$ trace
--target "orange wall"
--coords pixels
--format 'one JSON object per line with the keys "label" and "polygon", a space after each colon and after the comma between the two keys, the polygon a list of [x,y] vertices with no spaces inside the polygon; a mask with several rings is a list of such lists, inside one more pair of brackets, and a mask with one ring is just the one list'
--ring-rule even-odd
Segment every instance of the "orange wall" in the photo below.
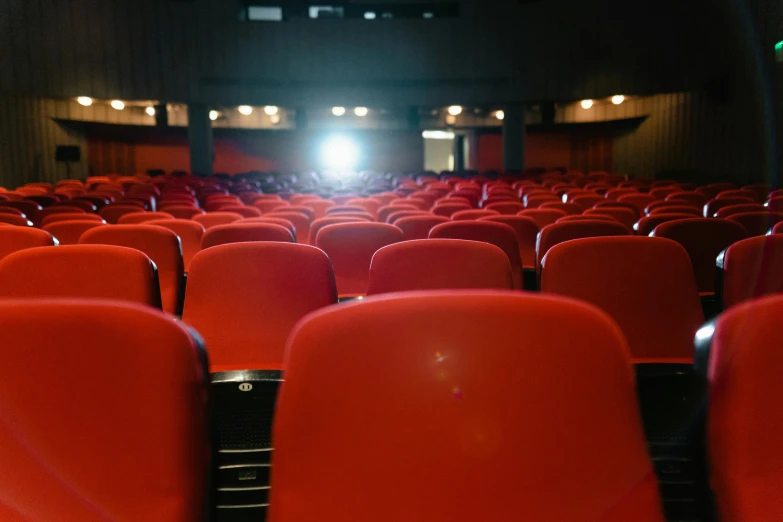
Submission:
{"label": "orange wall", "polygon": [[[525,137],[525,168],[548,167],[569,167],[587,171],[594,170],[613,170],[612,138],[608,136],[593,136],[580,133],[528,133]],[[484,134],[479,136],[476,158],[477,163],[473,168],[480,171],[503,169],[503,151],[502,136],[498,134]]]}

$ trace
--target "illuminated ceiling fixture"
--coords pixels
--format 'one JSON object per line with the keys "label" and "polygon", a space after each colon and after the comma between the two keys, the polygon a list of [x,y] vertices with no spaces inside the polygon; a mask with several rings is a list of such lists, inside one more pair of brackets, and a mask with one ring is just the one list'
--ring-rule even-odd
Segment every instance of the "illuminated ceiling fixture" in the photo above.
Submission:
{"label": "illuminated ceiling fixture", "polygon": [[369,112],[368,108],[364,107],[356,107],[354,110],[355,115],[359,117],[363,117],[367,116]]}
{"label": "illuminated ceiling fixture", "polygon": [[279,114],[275,114],[270,117],[270,120],[273,125],[276,125],[280,123],[281,119]]}
{"label": "illuminated ceiling fixture", "polygon": [[124,102],[120,100],[112,100],[110,104],[112,108],[119,111],[124,110],[125,106]]}
{"label": "illuminated ceiling fixture", "polygon": [[364,19],[369,20],[375,20],[377,17],[376,13],[373,11],[368,11],[364,13]]}
{"label": "illuminated ceiling fixture", "polygon": [[245,105],[240,105],[238,108],[238,112],[243,115],[245,116],[249,116],[253,112],[253,108],[251,106]]}
{"label": "illuminated ceiling fixture", "polygon": [[333,115],[339,117],[343,116],[346,112],[346,109],[343,107],[336,106],[338,107],[333,107],[332,112]]}
{"label": "illuminated ceiling fixture", "polygon": [[271,116],[277,115],[280,109],[276,106],[265,106],[264,109],[265,114]]}
{"label": "illuminated ceiling fixture", "polygon": [[445,140],[453,140],[455,137],[455,133],[450,131],[434,130],[426,130],[422,132],[422,136],[424,139]]}
{"label": "illuminated ceiling fixture", "polygon": [[217,120],[219,116],[219,112],[215,110],[210,110],[209,113],[209,118],[211,121],[215,121]]}
{"label": "illuminated ceiling fixture", "polygon": [[592,108],[593,104],[594,103],[592,99],[585,99],[587,100],[582,100],[580,104],[582,108],[586,110]]}
{"label": "illuminated ceiling fixture", "polygon": [[446,116],[445,120],[448,125],[455,125],[457,120],[456,116],[450,114]]}
{"label": "illuminated ceiling fixture", "polygon": [[77,101],[80,105],[85,106],[90,106],[94,103],[93,102],[92,98],[85,96],[81,96],[77,98]]}
{"label": "illuminated ceiling fixture", "polygon": [[622,104],[625,100],[625,96],[623,95],[616,95],[611,98],[611,100],[614,105],[618,105]]}
{"label": "illuminated ceiling fixture", "polygon": [[146,114],[150,116],[155,116],[156,112],[156,109],[152,106],[147,106],[145,110]]}
{"label": "illuminated ceiling fixture", "polygon": [[463,107],[458,105],[453,105],[455,106],[450,106],[448,109],[448,113],[453,116],[457,116],[461,114],[463,111]]}
{"label": "illuminated ceiling fixture", "polygon": [[495,117],[499,120],[504,120],[505,116],[505,114],[503,110],[498,110],[497,112],[496,110]]}

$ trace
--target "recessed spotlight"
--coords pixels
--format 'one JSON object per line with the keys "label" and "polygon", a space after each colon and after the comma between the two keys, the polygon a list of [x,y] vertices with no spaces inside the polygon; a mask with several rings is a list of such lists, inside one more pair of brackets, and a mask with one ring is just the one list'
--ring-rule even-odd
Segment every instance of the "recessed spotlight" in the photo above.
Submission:
{"label": "recessed spotlight", "polygon": [[253,113],[253,107],[246,105],[240,105],[238,108],[238,112],[243,115],[248,116]]}
{"label": "recessed spotlight", "polygon": [[212,122],[213,121],[217,120],[219,116],[219,112],[215,110],[210,110],[209,113],[209,118]]}
{"label": "recessed spotlight", "polygon": [[619,105],[623,103],[625,99],[625,95],[616,95],[611,98],[612,103],[615,105]]}
{"label": "recessed spotlight", "polygon": [[448,125],[452,125],[456,124],[457,119],[456,116],[450,114],[446,116],[445,120]]}
{"label": "recessed spotlight", "polygon": [[338,117],[342,116],[346,113],[346,109],[344,107],[336,106],[338,107],[333,107],[332,112],[333,115]]}
{"label": "recessed spotlight", "polygon": [[376,13],[373,11],[368,11],[364,13],[364,19],[369,20],[375,20],[377,17]]}
{"label": "recessed spotlight", "polygon": [[354,110],[355,115],[359,117],[363,117],[367,116],[369,112],[368,108],[364,107],[356,107]]}
{"label": "recessed spotlight", "polygon": [[265,114],[272,116],[278,114],[279,110],[280,109],[276,106],[265,106],[264,109]]}
{"label": "recessed spotlight", "polygon": [[112,100],[110,104],[112,108],[113,108],[120,111],[124,109],[125,105],[123,101],[119,100]]}
{"label": "recessed spotlight", "polygon": [[280,115],[279,114],[275,114],[270,117],[270,120],[273,125],[276,125],[280,123],[281,119]]}
{"label": "recessed spotlight", "polygon": [[77,98],[77,101],[80,105],[85,106],[90,106],[94,103],[93,102],[92,98],[85,96],[81,96]]}
{"label": "recessed spotlight", "polygon": [[499,110],[495,112],[495,117],[499,120],[504,120],[505,116],[505,114],[503,110]]}
{"label": "recessed spotlight", "polygon": [[453,105],[455,106],[450,106],[448,109],[448,113],[453,116],[457,116],[461,114],[463,111],[463,107],[458,105]]}
{"label": "recessed spotlight", "polygon": [[145,110],[146,114],[150,116],[155,116],[156,112],[156,109],[152,106],[147,106]]}
{"label": "recessed spotlight", "polygon": [[592,99],[585,99],[587,100],[582,100],[580,104],[582,108],[586,110],[592,108],[593,104],[594,103]]}

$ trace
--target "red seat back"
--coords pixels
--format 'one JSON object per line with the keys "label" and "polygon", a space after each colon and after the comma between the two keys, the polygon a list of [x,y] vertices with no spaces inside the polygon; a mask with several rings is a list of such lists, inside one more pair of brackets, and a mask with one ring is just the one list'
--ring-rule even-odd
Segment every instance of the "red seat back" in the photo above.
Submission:
{"label": "red seat back", "polygon": [[770,228],[780,222],[783,222],[783,213],[769,212],[762,211],[760,212],[749,212],[734,214],[725,219],[736,222],[742,226],[746,231],[749,237],[766,235]]}
{"label": "red seat back", "polygon": [[13,253],[21,250],[45,246],[53,246],[57,245],[56,239],[48,232],[42,230],[18,226],[6,226],[0,229],[0,260]]}
{"label": "red seat back", "polygon": [[683,213],[662,213],[641,218],[634,226],[637,236],[647,236],[659,225],[666,222],[685,219],[698,219],[698,217],[691,214]]}
{"label": "red seat back", "polygon": [[718,266],[723,268],[723,306],[727,308],[748,300],[772,294],[783,293],[783,240],[783,235],[776,234],[771,236],[753,237],[735,243],[727,249],[723,258],[718,260]]}
{"label": "red seat back", "polygon": [[295,243],[294,236],[289,229],[279,225],[271,223],[253,223],[237,222],[231,224],[215,226],[205,232],[202,237],[201,246],[202,250],[216,246],[231,243],[270,241]]}
{"label": "red seat back", "polygon": [[86,231],[96,227],[106,226],[105,223],[94,221],[78,221],[59,221],[51,223],[42,227],[43,230],[51,234],[57,240],[59,245],[74,245],[78,244],[81,237]]}
{"label": "red seat back", "polygon": [[145,225],[159,226],[173,231],[180,239],[182,249],[184,270],[188,272],[192,260],[195,255],[201,248],[201,240],[205,231],[203,225],[188,219],[164,219],[146,222]]}
{"label": "red seat back", "polygon": [[400,219],[393,224],[403,231],[403,240],[406,241],[422,239],[427,239],[432,228],[440,224],[450,222],[447,217],[431,215],[425,215],[421,216],[413,216]]}
{"label": "red seat back", "polygon": [[561,243],[571,240],[590,237],[609,236],[620,236],[629,234],[627,227],[615,221],[583,220],[585,221],[575,221],[561,222],[548,226],[541,230],[537,240],[537,249],[536,265],[540,271],[542,259],[552,247]]}
{"label": "red seat back", "polygon": [[125,214],[118,219],[118,224],[142,224],[150,221],[166,219],[175,219],[175,216],[167,212],[137,212],[133,213]]}

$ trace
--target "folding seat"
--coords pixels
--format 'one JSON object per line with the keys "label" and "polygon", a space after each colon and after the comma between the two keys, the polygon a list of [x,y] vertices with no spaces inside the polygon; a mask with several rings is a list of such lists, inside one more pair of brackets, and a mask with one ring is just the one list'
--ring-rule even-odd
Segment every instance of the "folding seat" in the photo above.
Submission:
{"label": "folding seat", "polygon": [[696,192],[677,192],[666,197],[665,201],[676,202],[684,202],[699,207],[703,207],[709,200],[706,195]]}
{"label": "folding seat", "polygon": [[665,213],[665,214],[672,213],[686,213],[694,215],[696,217],[705,217],[700,209],[691,205],[684,204],[682,205],[676,205],[660,207],[651,210],[647,215],[653,215]]}
{"label": "folding seat", "polygon": [[52,195],[32,195],[27,197],[26,195],[25,200],[33,201],[34,202],[45,208],[45,207],[58,204],[59,200],[58,198]]}
{"label": "folding seat", "polygon": [[294,243],[295,239],[293,234],[288,228],[272,223],[250,223],[238,222],[225,225],[221,225],[211,228],[205,232],[202,238],[201,245],[202,250],[216,246],[231,243],[268,241],[287,242]]}
{"label": "folding seat", "polygon": [[566,222],[581,221],[607,221],[615,223],[620,223],[614,217],[606,215],[599,214],[587,215],[580,214],[578,215],[569,215],[559,218],[556,223]]}
{"label": "folding seat", "polygon": [[126,214],[120,217],[117,224],[142,224],[150,221],[166,219],[176,219],[171,213],[159,211],[161,212],[138,212]]}
{"label": "folding seat", "polygon": [[435,215],[428,211],[414,210],[401,210],[390,214],[386,221],[386,222],[390,224],[394,224],[398,220],[407,217],[416,216],[418,215],[431,216]]}
{"label": "folding seat", "polygon": [[583,211],[580,206],[573,203],[551,202],[547,202],[542,204],[538,208],[542,210],[553,209],[561,210],[568,215],[580,215]]}
{"label": "folding seat", "polygon": [[736,214],[752,212],[765,212],[768,210],[764,205],[757,203],[745,203],[747,204],[733,205],[722,207],[715,213],[714,217],[721,218],[726,218],[732,215]]}
{"label": "folding seat", "polygon": [[629,188],[617,188],[608,190],[605,195],[605,199],[609,201],[617,201],[620,196],[630,194],[638,194],[639,190],[636,188],[627,187]]}
{"label": "folding seat", "polygon": [[326,210],[325,215],[328,216],[334,214],[344,213],[349,212],[362,212],[366,213],[371,216],[373,215],[368,212],[362,207],[358,206],[341,205],[339,206],[333,206]]}
{"label": "folding seat", "polygon": [[68,199],[58,203],[58,206],[66,207],[71,206],[79,208],[83,210],[88,213],[97,213],[97,207],[92,203],[87,201],[81,200]]}
{"label": "folding seat", "polygon": [[745,230],[739,225],[730,221],[707,218],[693,218],[666,222],[658,225],[650,235],[673,240],[680,244],[687,252],[691,262],[695,276],[698,290],[702,294],[714,294],[717,273],[716,260],[720,253],[734,243],[747,237]]}
{"label": "folding seat", "polygon": [[344,217],[340,214],[333,216],[329,216],[317,219],[311,224],[309,235],[309,240],[307,244],[314,245],[316,236],[321,229],[329,225],[342,223],[365,222],[370,222],[369,220],[355,217]]}
{"label": "folding seat", "polygon": [[428,200],[419,198],[409,197],[404,199],[405,202],[411,204],[415,206],[420,210],[430,210],[430,208],[434,206]]}
{"label": "folding seat", "polygon": [[[281,212],[297,212],[305,216],[311,223],[315,218],[315,212],[307,206],[299,205],[291,205],[285,208],[281,208],[271,212],[267,213],[268,214],[276,213]],[[363,209],[359,211],[365,212]]]}
{"label": "folding seat", "polygon": [[370,264],[372,257],[377,250],[387,245],[403,241],[403,232],[395,226],[379,223],[344,223],[327,226],[321,229],[316,237],[315,246],[324,251],[332,262],[334,269],[339,298],[348,298],[366,295]]}
{"label": "folding seat", "polygon": [[502,202],[490,204],[483,207],[488,210],[492,210],[497,212],[503,215],[517,215],[518,212],[526,210],[523,204],[516,201],[512,201],[510,202]]}
{"label": "folding seat", "polygon": [[472,207],[470,200],[467,198],[450,195],[439,199],[435,202],[434,206],[438,206],[444,204],[453,204],[451,203],[460,204],[467,204]]}
{"label": "folding seat", "polygon": [[377,212],[379,222],[385,222],[392,213],[402,210],[417,210],[416,206],[411,204],[403,203],[396,203],[395,204],[382,206],[378,210],[378,214]]}
{"label": "folding seat", "polygon": [[772,294],[783,293],[783,272],[780,268],[783,264],[783,234],[774,234],[769,236],[753,237],[735,243],[719,256],[716,263],[722,283],[718,288],[718,296],[726,309],[745,301]]}
{"label": "folding seat", "polygon": [[593,209],[615,208],[619,208],[631,211],[636,219],[636,220],[640,219],[643,214],[644,210],[640,210],[637,206],[627,202],[613,201],[605,201],[597,203],[593,206]]}
{"label": "folding seat", "polygon": [[280,200],[256,200],[253,204],[254,207],[259,209],[262,213],[266,213],[284,207],[290,206],[288,202]]}
{"label": "folding seat", "polygon": [[783,197],[783,189],[777,189],[771,191],[768,196],[768,200],[776,197]]}
{"label": "folding seat", "polygon": [[[432,207],[439,198],[440,200],[440,196],[436,193],[424,191],[416,191],[409,196],[406,201],[414,200],[419,201],[424,201],[426,208]],[[418,207],[421,208],[421,206]]]}
{"label": "folding seat", "polygon": [[348,206],[357,206],[361,207],[373,216],[377,216],[378,210],[382,204],[379,201],[368,198],[357,198],[350,200],[345,204]]}
{"label": "folding seat", "polygon": [[586,216],[599,215],[607,215],[612,217],[627,227],[630,233],[632,233],[634,225],[639,217],[634,213],[636,212],[626,208],[612,207],[604,207],[600,208],[596,208],[587,210],[582,214]]}
{"label": "folding seat", "polygon": [[382,206],[386,206],[399,199],[400,199],[396,193],[392,192],[385,192],[371,195],[370,198],[380,202]]}
{"label": "folding seat", "polygon": [[16,216],[21,217],[26,219],[26,215],[20,210],[12,207],[6,207],[0,206],[0,214],[7,214]]}
{"label": "folding seat", "polygon": [[260,217],[263,213],[257,208],[252,206],[238,205],[226,205],[221,207],[221,211],[226,212],[234,212],[241,215],[246,218],[255,217]]}
{"label": "folding seat", "polygon": [[467,200],[472,208],[477,208],[479,204],[480,198],[480,191],[473,191],[465,189],[461,190],[456,190],[450,194],[454,197],[459,197]]}
{"label": "folding seat", "polygon": [[320,199],[316,200],[308,200],[300,204],[313,210],[314,215],[314,219],[319,219],[324,217],[328,209],[336,205],[333,201],[327,200],[323,200]]}
{"label": "folding seat", "polygon": [[435,226],[430,232],[429,238],[436,239],[457,239],[490,243],[502,249],[507,255],[511,264],[514,288],[523,289],[523,278],[522,274],[523,266],[520,254],[520,246],[514,229],[507,224],[485,221],[453,221]]}
{"label": "folding seat", "polygon": [[520,216],[532,218],[537,223],[539,230],[550,224],[554,223],[559,219],[568,215],[564,211],[556,209],[537,209],[530,209],[521,211],[516,215]]}
{"label": "folding seat", "polygon": [[98,210],[109,204],[113,202],[113,198],[109,196],[105,196],[97,195],[93,193],[89,193],[84,195],[73,198],[74,200],[79,201],[86,201],[95,205]]}
{"label": "folding seat", "polygon": [[[136,249],[105,245],[88,245],[80,244],[61,246],[54,248],[29,248],[8,255],[0,261],[0,298],[90,298],[129,301],[160,308],[161,302],[156,266],[144,253]],[[51,238],[50,234],[41,230],[32,229]],[[1,228],[0,237],[5,235],[7,229]]]}
{"label": "folding seat", "polygon": [[37,215],[42,209],[40,205],[32,201],[13,200],[11,201],[0,201],[0,206],[15,208],[21,211],[29,220],[34,221]]}
{"label": "folding seat", "polygon": [[760,211],[762,212],[751,212],[735,214],[728,217],[726,219],[737,223],[744,227],[749,237],[760,236],[766,235],[770,228],[778,223],[783,221],[783,213]]}
{"label": "folding seat", "polygon": [[165,212],[171,215],[176,219],[191,219],[197,215],[205,215],[205,210],[193,206],[179,205],[175,205],[173,206],[166,206],[162,208],[159,207],[161,212]]}
{"label": "folding seat", "polygon": [[[290,222],[294,225],[296,232],[296,238],[299,243],[308,244],[310,233],[311,220],[305,215],[295,211],[276,211],[267,214],[263,217],[270,217],[284,219]],[[331,213],[326,215],[331,216]]]}
{"label": "folding seat", "polygon": [[523,204],[526,209],[534,209],[539,208],[542,204],[547,203],[554,203],[562,201],[555,194],[551,193],[534,193],[532,194],[526,194],[523,198]]}
{"label": "folding seat", "polygon": [[112,203],[100,209],[98,213],[108,224],[118,224],[119,218],[126,214],[133,213],[137,213],[143,210],[138,206],[130,205],[126,204]]}
{"label": "folding seat", "polygon": [[651,189],[649,193],[655,200],[665,200],[666,197],[672,194],[682,192],[682,189],[678,186],[663,186],[661,187],[656,187]]}
{"label": "folding seat", "polygon": [[580,195],[572,199],[568,196],[569,197],[568,201],[577,205],[584,211],[592,208],[595,204],[606,200],[606,199],[596,194],[597,195]]}
{"label": "folding seat", "polygon": [[765,199],[760,199],[758,195],[755,191],[749,190],[740,189],[738,190],[728,190],[720,192],[716,197],[718,199],[730,198],[741,197],[746,197],[757,203],[762,203]]}
{"label": "folding seat", "polygon": [[[596,220],[572,220],[556,223],[543,228],[538,235],[536,250],[536,267],[540,272],[542,260],[550,248],[563,242],[583,238],[606,236],[621,236],[630,235],[627,227],[612,218],[612,221]],[[560,219],[570,219],[578,216],[568,216]]]}
{"label": "folding seat", "polygon": [[[573,301],[509,292],[463,290],[432,292],[373,298],[363,303],[332,307],[305,318],[289,339],[286,376],[278,402],[273,436],[275,449],[270,506],[270,522],[361,520],[384,522],[407,520],[455,521],[582,520],[663,522],[658,491],[642,433],[625,342],[615,325],[598,310]],[[387,502],[390,490],[407,502]],[[395,423],[377,412],[395,412]],[[324,469],[342,471],[325,477]],[[562,328],[563,317],[569,318],[569,328]]]}
{"label": "folding seat", "polygon": [[79,240],[79,245],[112,245],[136,249],[146,254],[154,262],[157,269],[163,310],[169,313],[177,315],[181,313],[181,307],[184,296],[184,267],[182,250],[179,238],[173,231],[156,226],[148,225],[114,225],[114,226],[94,228],[85,232]]}
{"label": "folding seat", "polygon": [[52,235],[57,240],[59,245],[73,245],[78,244],[79,240],[85,231],[98,227],[105,226],[105,223],[96,221],[77,221],[57,221],[43,226],[42,229]]}
{"label": "folding seat", "polygon": [[485,208],[490,205],[496,203],[518,202],[518,200],[513,194],[509,193],[507,194],[503,194],[493,195],[487,196],[484,200],[480,202],[480,208]]}
{"label": "folding seat", "polygon": [[50,246],[54,246],[58,244],[56,240],[49,232],[24,226],[5,226],[0,229],[0,260],[13,253],[18,251],[37,247]]}
{"label": "folding seat", "polygon": [[757,197],[756,201],[762,202],[767,200],[772,189],[771,185],[765,184],[753,184],[742,187],[742,190],[751,191],[755,193]]}
{"label": "folding seat", "polygon": [[117,203],[122,204],[136,204],[143,208],[144,210],[149,211],[156,211],[156,200],[154,196],[150,195],[136,194],[132,196],[125,196],[118,200]]}
{"label": "folding seat", "polygon": [[0,213],[0,223],[3,223],[16,226],[31,227],[33,226],[33,223],[26,218],[16,215]]}
{"label": "folding seat", "polygon": [[308,200],[313,199],[317,200],[320,199],[318,195],[314,194],[293,194],[289,200],[292,205],[299,205]]}
{"label": "folding seat", "polygon": [[187,275],[191,262],[196,253],[200,252],[201,244],[201,240],[205,231],[204,226],[192,220],[182,219],[163,219],[146,222],[145,225],[158,226],[168,229],[175,233],[180,239],[182,249],[184,270]]}
{"label": "folding seat", "polygon": [[36,217],[33,221],[37,226],[41,225],[43,220],[48,216],[54,215],[67,214],[71,215],[76,214],[86,214],[86,211],[78,207],[68,206],[52,205],[44,208],[40,211],[36,213]]}
{"label": "folding seat", "polygon": [[253,204],[258,201],[283,201],[279,194],[259,194],[251,200]]}
{"label": "folding seat", "polygon": [[638,212],[639,216],[643,215],[645,207],[650,204],[656,201],[655,197],[649,194],[642,194],[639,193],[635,194],[629,194],[623,195],[618,198],[617,202],[630,204],[634,206]]}
{"label": "folding seat", "polygon": [[64,221],[84,221],[102,223],[106,223],[101,216],[94,214],[80,214],[82,213],[70,214],[54,214],[46,216],[42,221],[42,227],[54,223]]}
{"label": "folding seat", "polygon": [[783,224],[779,223],[778,223],[772,227],[768,233],[768,235],[779,234],[783,234]]}
{"label": "folding seat", "polygon": [[[4,362],[0,371],[0,401],[3,405],[3,427],[0,431],[0,445],[4,466],[0,486],[4,492],[0,520],[56,520],[66,522],[93,520],[162,520],[183,522],[208,519],[207,477],[210,471],[210,449],[207,406],[208,393],[204,350],[186,328],[155,311],[122,303],[88,300],[11,300],[0,303],[0,329],[3,333],[2,356]],[[35,374],[39,386],[30,386],[30,371]],[[108,479],[113,466],[123,471]]]}
{"label": "folding seat", "polygon": [[239,214],[231,212],[212,212],[201,215],[195,215],[190,219],[203,225],[207,231],[210,227],[227,224],[243,219],[243,216]]}
{"label": "folding seat", "polygon": [[633,226],[637,236],[647,236],[660,224],[672,221],[686,219],[699,219],[699,217],[691,214],[683,213],[662,213],[643,217]]}
{"label": "folding seat", "polygon": [[443,223],[449,222],[448,218],[441,216],[427,215],[421,216],[413,216],[400,219],[393,224],[403,231],[403,240],[406,241],[423,239],[427,239],[432,228]]}
{"label": "folding seat", "polygon": [[463,210],[456,212],[451,216],[451,220],[456,221],[471,220],[475,220],[484,217],[490,216],[501,215],[501,213],[495,210],[483,209],[472,209],[468,210]]}
{"label": "folding seat", "polygon": [[432,214],[449,218],[457,212],[467,210],[471,210],[470,204],[456,204],[450,203],[433,207],[431,210]]}
{"label": "folding seat", "polygon": [[732,183],[720,182],[722,183],[714,183],[695,189],[695,191],[703,194],[711,199],[716,197],[719,193],[724,191],[736,189],[738,187]]}
{"label": "folding seat", "polygon": [[774,212],[783,212],[783,197],[771,197],[764,205],[765,209]]}
{"label": "folding seat", "polygon": [[660,201],[660,200],[652,203],[647,206],[644,210],[644,214],[649,215],[654,210],[661,208],[668,208],[675,207],[679,208],[683,206],[690,206],[699,211],[699,216],[703,216],[702,207],[698,207],[694,205],[691,205],[684,201]]}

